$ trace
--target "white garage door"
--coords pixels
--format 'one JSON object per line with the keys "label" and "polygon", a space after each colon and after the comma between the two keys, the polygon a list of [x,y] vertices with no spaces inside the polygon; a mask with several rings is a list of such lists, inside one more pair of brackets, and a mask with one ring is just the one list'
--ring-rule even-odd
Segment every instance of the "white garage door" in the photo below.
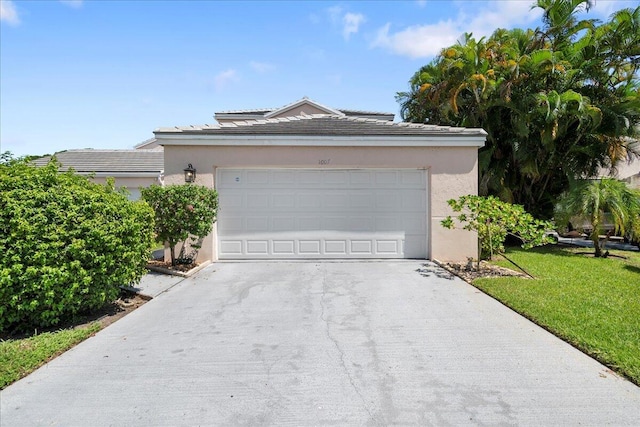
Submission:
{"label": "white garage door", "polygon": [[426,174],[424,170],[406,169],[357,169],[353,170],[299,169],[218,169],[216,181],[220,205],[218,216],[218,254],[220,259],[333,258],[425,258],[427,254],[426,221]]}

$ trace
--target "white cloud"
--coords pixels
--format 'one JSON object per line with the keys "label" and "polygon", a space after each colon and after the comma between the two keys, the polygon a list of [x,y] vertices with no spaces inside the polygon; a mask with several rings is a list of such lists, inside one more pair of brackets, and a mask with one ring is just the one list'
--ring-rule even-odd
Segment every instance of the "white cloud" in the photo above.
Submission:
{"label": "white cloud", "polygon": [[589,14],[583,19],[590,19],[589,15],[594,14],[598,14],[600,19],[607,20],[611,14],[619,10],[629,8],[634,8],[638,6],[637,1],[621,0],[598,0],[589,11]]}
{"label": "white cloud", "polygon": [[16,9],[13,1],[9,0],[0,0],[0,21],[5,22],[11,25],[16,25],[20,24],[20,20]]}
{"label": "white cloud", "polygon": [[78,8],[82,7],[83,3],[83,0],[58,0],[62,3],[66,5],[74,8]]}
{"label": "white cloud", "polygon": [[403,56],[407,56],[414,59],[417,58],[437,55],[443,47],[449,46],[455,43],[460,33],[455,24],[449,21],[430,25],[412,26],[396,33],[390,34],[390,30],[391,24],[388,23],[379,30],[371,46],[376,47],[384,48],[396,54]]}
{"label": "white cloud", "polygon": [[361,14],[350,13],[346,13],[342,18],[343,24],[343,36],[347,41],[351,34],[357,33],[361,24],[365,21],[365,16]]}
{"label": "white cloud", "polygon": [[349,39],[351,35],[356,33],[360,30],[360,25],[366,21],[365,15],[359,13],[345,12],[341,6],[334,6],[327,9],[327,12],[333,25],[341,27],[341,31],[345,40]]}
{"label": "white cloud", "polygon": [[458,8],[457,17],[446,21],[442,20],[436,23],[410,26],[395,32],[390,32],[392,24],[388,23],[379,29],[370,47],[384,48],[398,55],[414,58],[429,57],[437,55],[443,48],[453,44],[466,32],[470,32],[477,38],[488,36],[497,28],[511,28],[515,26],[522,26],[530,24],[539,19],[542,14],[540,9],[531,10],[531,5],[530,1],[514,0],[501,1],[493,0],[481,4],[477,14],[472,10],[468,10],[469,2],[460,2],[450,3]]}
{"label": "white cloud", "polygon": [[275,70],[275,65],[269,63],[254,61],[250,61],[249,64],[252,69],[259,73],[264,73],[269,72]]}
{"label": "white cloud", "polygon": [[238,80],[237,72],[233,69],[228,69],[217,74],[214,78],[214,85],[216,90],[219,91],[224,89],[231,83]]}
{"label": "white cloud", "polygon": [[339,24],[343,9],[339,6],[334,6],[327,9],[327,13],[328,13],[331,20],[334,24]]}
{"label": "white cloud", "polygon": [[527,26],[533,23],[542,16],[542,9],[538,8],[534,9],[531,8],[532,4],[527,1],[514,0],[508,1],[494,1],[489,1],[486,8],[469,20],[461,18],[459,24],[461,27],[466,26],[467,29],[462,32],[472,32],[476,38],[491,35],[496,28],[509,28]]}
{"label": "white cloud", "polygon": [[420,7],[424,7],[426,5],[427,1],[425,0],[416,0],[417,5]]}

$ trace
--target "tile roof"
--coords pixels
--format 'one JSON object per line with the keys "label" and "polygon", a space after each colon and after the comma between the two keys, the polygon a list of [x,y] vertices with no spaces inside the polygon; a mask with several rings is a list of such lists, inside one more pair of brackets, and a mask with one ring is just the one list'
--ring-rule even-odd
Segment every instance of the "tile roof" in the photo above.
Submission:
{"label": "tile roof", "polygon": [[268,119],[250,120],[208,125],[198,125],[155,129],[155,135],[180,133],[187,134],[246,135],[280,135],[325,136],[403,136],[450,135],[454,134],[475,135],[486,135],[485,131],[481,129],[442,126],[402,122],[398,123],[386,120],[345,116],[316,114]]}
{"label": "tile roof", "polygon": [[[72,167],[76,172],[83,173],[94,173],[98,174],[113,173],[150,174],[158,174],[164,170],[164,152],[157,150],[144,150],[140,149],[128,150],[106,150],[83,149],[79,150],[71,150],[59,152],[54,155],[61,164],[61,170],[66,170]],[[42,166],[47,164],[52,156],[47,156],[33,161],[36,166]]]}
{"label": "tile roof", "polygon": [[391,120],[395,117],[395,113],[358,110],[332,108],[319,103],[304,96],[303,98],[281,107],[275,108],[249,109],[223,111],[215,113],[215,119],[237,118],[237,116],[245,116],[252,119],[263,118],[268,118],[273,115],[277,115],[293,107],[308,104],[326,112],[328,114],[334,114],[339,115],[343,114],[349,116],[363,116],[367,118],[373,118],[385,120]]}

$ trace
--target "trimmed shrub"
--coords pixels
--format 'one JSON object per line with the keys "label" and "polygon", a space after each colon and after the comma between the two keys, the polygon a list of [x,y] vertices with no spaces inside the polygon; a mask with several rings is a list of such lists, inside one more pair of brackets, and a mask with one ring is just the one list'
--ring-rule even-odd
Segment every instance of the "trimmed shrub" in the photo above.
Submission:
{"label": "trimmed shrub", "polygon": [[55,160],[40,169],[24,161],[9,159],[5,157],[0,163],[0,331],[54,326],[76,314],[96,309],[116,299],[119,294],[119,286],[138,282],[145,273],[153,239],[153,212],[145,202],[130,202],[125,195],[115,190],[112,182],[100,185],[72,172],[59,173]]}
{"label": "trimmed shrub", "polygon": [[[188,243],[197,250],[202,239],[210,233],[216,218],[218,203],[217,192],[213,189],[198,185],[188,184],[162,186],[155,185],[141,189],[142,197],[153,209],[155,213],[155,230],[157,239],[167,243],[170,247],[172,264],[174,266],[180,261],[184,261],[185,249]],[[175,248],[181,241],[183,245],[180,254],[176,257]]]}
{"label": "trimmed shrub", "polygon": [[455,228],[456,222],[463,225],[463,229],[477,232],[480,243],[482,259],[491,259],[494,254],[504,253],[504,243],[507,235],[516,236],[522,243],[522,247],[526,249],[536,246],[543,245],[551,242],[550,238],[544,232],[553,229],[553,224],[549,222],[535,219],[531,214],[527,213],[521,205],[511,204],[500,200],[492,196],[485,197],[473,195],[464,195],[457,200],[452,199],[447,202],[454,212],[458,213],[454,220],[450,215],[440,222],[442,226],[449,229]]}

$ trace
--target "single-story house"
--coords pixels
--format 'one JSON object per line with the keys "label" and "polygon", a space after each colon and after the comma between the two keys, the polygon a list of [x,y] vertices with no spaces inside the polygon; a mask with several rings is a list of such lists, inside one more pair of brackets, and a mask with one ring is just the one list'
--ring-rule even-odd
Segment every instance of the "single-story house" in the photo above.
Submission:
{"label": "single-story house", "polygon": [[197,171],[195,183],[217,189],[220,206],[213,232],[204,240],[198,260],[320,258],[337,259],[360,258],[409,258],[465,261],[468,257],[478,258],[477,234],[460,229],[447,230],[439,222],[452,213],[446,201],[467,194],[478,194],[478,149],[484,145],[486,134],[484,130],[393,122],[393,114],[331,108],[304,98],[278,109],[229,111],[215,114],[217,124],[162,128],[154,131],[155,138],[146,144],[164,146],[164,177],[166,185],[185,183],[185,169],[191,166]]}
{"label": "single-story house", "polygon": [[622,162],[613,170],[606,171],[601,175],[606,176],[611,176],[626,182],[630,188],[640,189],[640,159],[635,159],[629,162]]}
{"label": "single-story house", "polygon": [[[640,158],[636,157],[632,157],[626,160],[622,160],[613,168],[602,168],[599,172],[598,177],[612,177],[626,182],[630,188],[640,189]],[[626,138],[627,149],[631,152],[640,152],[640,140],[631,138]]]}
{"label": "single-story house", "polygon": [[[54,155],[61,165],[59,169],[65,171],[71,168],[76,172],[83,175],[92,175],[95,182],[104,184],[109,177],[114,178],[116,187],[126,187],[130,194],[130,199],[135,200],[140,199],[140,188],[162,183],[164,164],[164,158],[163,149],[155,149],[108,150],[88,149],[77,149],[58,152]],[[46,156],[32,161],[37,166],[44,166],[51,160],[51,156]]]}

